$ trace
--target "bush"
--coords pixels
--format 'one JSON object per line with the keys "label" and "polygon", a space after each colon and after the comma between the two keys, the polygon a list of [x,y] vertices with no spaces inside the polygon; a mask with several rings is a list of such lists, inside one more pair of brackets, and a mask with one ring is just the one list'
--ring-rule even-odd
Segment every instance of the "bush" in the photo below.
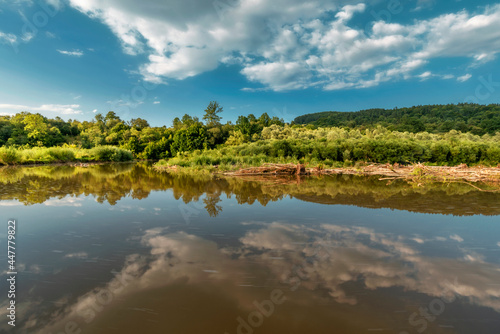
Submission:
{"label": "bush", "polygon": [[130,151],[115,147],[111,146],[99,146],[90,150],[91,157],[92,155],[96,161],[112,161],[116,162],[123,161],[129,161],[133,160],[133,155]]}
{"label": "bush", "polygon": [[180,157],[175,157],[168,160],[168,164],[166,165],[174,166],[174,165],[182,167],[186,167],[190,166],[190,162]]}
{"label": "bush", "polygon": [[69,161],[74,161],[75,159],[75,154],[73,150],[67,148],[63,148],[56,147],[52,148],[48,148],[48,155],[52,157],[56,160],[64,162]]}
{"label": "bush", "polygon": [[16,164],[20,162],[21,158],[20,154],[14,149],[10,148],[0,148],[0,163],[7,165]]}
{"label": "bush", "polygon": [[133,154],[129,151],[122,149],[117,148],[115,152],[111,157],[111,161],[120,162],[133,160]]}

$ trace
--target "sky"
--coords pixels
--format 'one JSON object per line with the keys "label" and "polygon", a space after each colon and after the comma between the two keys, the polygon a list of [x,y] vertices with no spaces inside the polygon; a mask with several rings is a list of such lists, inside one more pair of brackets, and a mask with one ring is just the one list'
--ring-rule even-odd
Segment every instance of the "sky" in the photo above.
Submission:
{"label": "sky", "polygon": [[27,111],[54,118],[89,120],[97,114],[113,110],[124,120],[141,117],[156,126],[171,125],[173,118],[187,114],[201,118],[209,101],[217,101],[223,106],[222,121],[235,121],[238,115],[267,113],[289,121],[302,114],[325,111],[355,111],[360,109],[406,107],[417,105],[471,102],[484,104],[500,103],[500,2],[477,0],[373,0],[369,1],[297,0],[0,0],[0,115]]}

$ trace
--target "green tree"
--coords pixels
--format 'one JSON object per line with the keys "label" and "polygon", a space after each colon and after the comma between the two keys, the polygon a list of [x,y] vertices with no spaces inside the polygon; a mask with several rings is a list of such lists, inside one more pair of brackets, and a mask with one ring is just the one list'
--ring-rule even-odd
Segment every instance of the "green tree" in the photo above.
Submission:
{"label": "green tree", "polygon": [[186,114],[182,117],[181,122],[182,120],[182,126],[183,128],[187,128],[195,124],[196,124],[200,123],[198,118],[197,117],[193,117],[187,114]]}
{"label": "green tree", "polygon": [[48,140],[49,128],[45,118],[39,114],[29,114],[24,118],[23,122],[25,125],[25,131],[27,131],[27,136],[32,144],[37,144],[38,146],[41,142],[42,145],[46,144]]}
{"label": "green tree", "polygon": [[96,124],[100,131],[104,131],[105,127],[105,120],[102,114],[101,113],[97,113],[94,117],[95,121],[94,123]]}
{"label": "green tree", "polygon": [[259,118],[258,121],[265,127],[269,126],[271,122],[271,118],[270,117],[267,113],[263,113]]}
{"label": "green tree", "polygon": [[120,122],[121,122],[121,119],[116,114],[114,111],[109,111],[106,115],[105,119],[106,127],[109,129],[113,128],[114,126]]}
{"label": "green tree", "polygon": [[214,127],[215,126],[220,125],[220,121],[222,117],[218,115],[223,112],[223,107],[219,105],[220,104],[216,101],[211,101],[205,110],[205,115],[204,113],[203,119],[205,122],[206,126],[210,127]]}
{"label": "green tree", "polygon": [[239,131],[243,134],[246,135],[250,135],[252,130],[250,121],[249,120],[246,116],[238,116],[238,118],[236,122],[235,131]]}
{"label": "green tree", "polygon": [[207,143],[207,129],[198,123],[194,124],[188,128],[177,131],[173,137],[173,142],[171,146],[172,150],[173,151],[177,152],[192,151],[196,149],[202,149],[206,147]]}
{"label": "green tree", "polygon": [[135,118],[137,119],[132,119],[130,122],[131,127],[135,128],[137,130],[141,130],[145,128],[150,127],[149,123],[145,120],[141,118]]}
{"label": "green tree", "polygon": [[173,126],[174,130],[177,130],[181,128],[182,126],[182,121],[177,117],[175,117],[173,121]]}

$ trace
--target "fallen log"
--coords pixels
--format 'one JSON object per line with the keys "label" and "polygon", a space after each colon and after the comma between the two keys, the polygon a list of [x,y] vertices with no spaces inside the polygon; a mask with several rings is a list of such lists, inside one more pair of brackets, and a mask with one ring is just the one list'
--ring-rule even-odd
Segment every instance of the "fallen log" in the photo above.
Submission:
{"label": "fallen log", "polygon": [[300,164],[275,164],[267,163],[260,167],[256,167],[244,168],[234,172],[227,172],[223,175],[233,175],[237,176],[240,175],[244,176],[245,175],[307,175],[308,173],[304,165]]}
{"label": "fallen log", "polygon": [[258,167],[244,168],[237,171],[224,173],[226,175],[242,176],[261,175],[332,175],[336,174],[359,175],[375,175],[382,176],[384,180],[389,179],[405,179],[413,181],[454,181],[483,182],[488,181],[494,183],[500,183],[500,167],[469,167],[465,164],[453,167],[443,166],[427,166],[420,164],[405,166],[397,164],[373,164],[368,166],[355,168],[355,167],[324,169],[316,167],[312,168],[307,168],[301,164],[273,164],[269,163]]}

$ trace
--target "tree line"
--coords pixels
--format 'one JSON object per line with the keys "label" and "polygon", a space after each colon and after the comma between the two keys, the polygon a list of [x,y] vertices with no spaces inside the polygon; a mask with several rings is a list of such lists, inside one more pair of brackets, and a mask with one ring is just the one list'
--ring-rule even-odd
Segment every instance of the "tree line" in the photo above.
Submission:
{"label": "tree line", "polygon": [[19,149],[26,149],[36,147],[51,147],[60,146],[87,149],[103,146],[115,146],[132,152],[135,157],[141,159],[153,159],[168,158],[180,152],[214,148],[225,143],[229,140],[233,142],[243,142],[259,135],[266,126],[274,125],[284,126],[284,121],[276,117],[271,117],[265,112],[258,119],[255,115],[239,116],[235,124],[231,122],[221,123],[223,108],[217,101],[211,101],[205,110],[203,121],[186,114],[181,118],[177,117],[173,120],[172,126],[152,127],[146,119],[137,118],[126,121],[121,119],[114,111],[109,111],[105,116],[99,113],[90,121],[69,120],[65,121],[59,117],[52,119],[46,117],[38,113],[21,112],[13,116],[0,116],[0,147]]}
{"label": "tree line", "polygon": [[[325,113],[300,116],[307,125],[295,121],[288,125],[281,119],[264,113],[258,117],[252,114],[238,117],[235,123],[230,122],[222,123],[222,106],[214,100],[206,107],[202,120],[186,114],[180,118],[176,116],[171,126],[152,127],[146,119],[138,118],[124,121],[112,110],[105,115],[97,114],[91,121],[63,120],[58,117],[51,119],[38,114],[22,112],[15,116],[0,116],[0,164],[67,161],[123,161],[133,159],[165,159],[168,164],[177,164],[185,166],[214,166],[256,165],[267,162],[297,162],[335,166],[350,165],[360,161],[383,163],[408,163],[425,162],[434,164],[453,165],[464,163],[494,165],[500,164],[500,132],[495,124],[500,114],[500,105],[481,106],[468,104],[440,106],[427,106],[389,110],[370,110],[357,113]],[[440,127],[424,130],[446,116],[453,125],[452,129]],[[458,118],[471,127],[471,131],[456,130]],[[338,126],[320,126],[314,125],[334,119],[340,119]]]}
{"label": "tree line", "polygon": [[409,108],[379,109],[371,109],[354,112],[338,112],[330,111],[303,115],[295,118],[294,123],[299,124],[310,124],[319,127],[326,127],[373,128],[380,125],[394,131],[413,132],[445,133],[454,130],[464,132],[470,132],[476,135],[493,134],[500,130],[500,104],[483,105],[463,103],[461,104],[435,105],[414,106]]}

